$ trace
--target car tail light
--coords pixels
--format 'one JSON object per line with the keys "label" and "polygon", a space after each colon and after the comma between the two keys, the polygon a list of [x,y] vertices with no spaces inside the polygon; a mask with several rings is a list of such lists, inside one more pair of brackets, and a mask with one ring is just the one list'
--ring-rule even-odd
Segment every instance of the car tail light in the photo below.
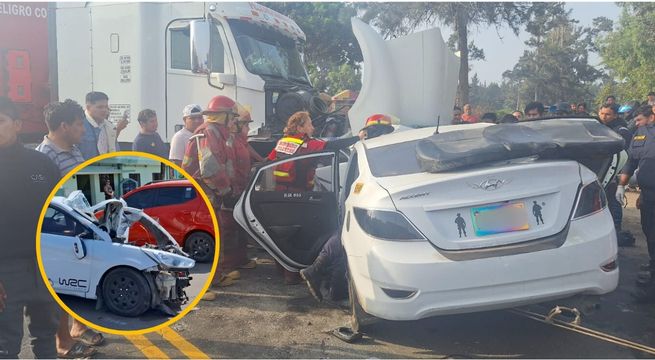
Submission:
{"label": "car tail light", "polygon": [[602,210],[607,206],[607,198],[604,190],[597,180],[584,186],[579,194],[573,219],[576,219],[590,215]]}
{"label": "car tail light", "polygon": [[368,234],[374,237],[387,240],[425,240],[425,237],[400,213],[395,211],[377,210],[369,210],[355,207],[353,210],[355,217],[360,227]]}

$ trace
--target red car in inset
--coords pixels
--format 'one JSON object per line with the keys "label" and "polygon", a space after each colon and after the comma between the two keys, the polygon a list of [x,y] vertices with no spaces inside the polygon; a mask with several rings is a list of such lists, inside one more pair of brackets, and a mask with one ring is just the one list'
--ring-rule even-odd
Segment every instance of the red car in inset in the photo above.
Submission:
{"label": "red car in inset", "polygon": [[[200,262],[207,262],[213,260],[215,245],[215,237],[211,215],[204,201],[190,181],[186,180],[171,180],[150,183],[133,190],[122,196],[128,206],[139,209],[143,209],[145,213],[157,220],[192,258]],[[155,240],[141,224],[135,223],[129,230],[129,241],[141,246],[147,243],[156,244]]]}

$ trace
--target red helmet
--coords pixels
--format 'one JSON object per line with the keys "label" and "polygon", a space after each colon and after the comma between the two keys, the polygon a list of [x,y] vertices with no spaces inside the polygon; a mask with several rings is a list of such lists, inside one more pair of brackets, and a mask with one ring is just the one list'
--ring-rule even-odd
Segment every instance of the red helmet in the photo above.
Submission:
{"label": "red helmet", "polygon": [[369,126],[376,125],[383,125],[390,126],[392,125],[392,121],[390,117],[386,115],[382,114],[374,114],[367,118],[366,121],[364,128],[368,128]]}
{"label": "red helmet", "polygon": [[222,113],[229,113],[238,114],[235,101],[225,96],[220,95],[212,98],[208,104],[207,108],[203,112],[203,114]]}

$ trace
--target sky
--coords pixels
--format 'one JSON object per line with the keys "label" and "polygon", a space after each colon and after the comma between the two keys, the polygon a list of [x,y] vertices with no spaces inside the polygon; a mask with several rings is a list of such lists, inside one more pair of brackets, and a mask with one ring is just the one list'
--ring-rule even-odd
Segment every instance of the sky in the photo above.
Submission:
{"label": "sky", "polygon": [[[530,37],[524,31],[517,36],[507,27],[501,29],[497,32],[494,27],[481,27],[470,31],[469,40],[473,40],[476,46],[484,50],[486,60],[471,62],[471,68],[470,77],[476,72],[481,82],[501,82],[503,72],[512,69],[526,48],[524,42]],[[571,17],[578,20],[580,26],[590,26],[594,18],[604,16],[612,20],[616,23],[620,14],[620,8],[613,2],[571,2],[566,4],[567,9],[572,9]],[[593,53],[590,57],[590,63],[595,66],[601,60]],[[442,28],[444,40],[448,39],[453,30]],[[498,37],[499,33],[503,40]]]}

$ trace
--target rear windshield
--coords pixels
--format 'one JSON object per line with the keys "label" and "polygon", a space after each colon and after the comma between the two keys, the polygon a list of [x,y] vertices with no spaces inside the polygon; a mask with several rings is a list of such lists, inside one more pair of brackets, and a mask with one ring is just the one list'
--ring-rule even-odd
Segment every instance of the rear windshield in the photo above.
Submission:
{"label": "rear windshield", "polygon": [[373,176],[377,177],[381,177],[412,174],[422,172],[416,154],[416,149],[417,143],[422,139],[419,139],[406,142],[399,143],[368,149],[366,153],[370,169]]}

